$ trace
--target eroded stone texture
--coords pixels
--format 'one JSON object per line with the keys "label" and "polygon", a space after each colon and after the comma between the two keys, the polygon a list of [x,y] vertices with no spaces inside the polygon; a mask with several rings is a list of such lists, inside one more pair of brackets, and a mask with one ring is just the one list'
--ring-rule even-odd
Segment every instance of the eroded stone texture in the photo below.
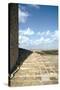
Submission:
{"label": "eroded stone texture", "polygon": [[58,82],[58,71],[57,73],[58,69],[57,65],[58,63],[58,56],[56,55],[41,55],[33,52],[33,53],[29,55],[27,59],[25,59],[25,60],[21,66],[20,69],[11,80],[11,86],[17,86],[32,85],[45,85],[48,84],[46,85],[51,84],[57,84]]}

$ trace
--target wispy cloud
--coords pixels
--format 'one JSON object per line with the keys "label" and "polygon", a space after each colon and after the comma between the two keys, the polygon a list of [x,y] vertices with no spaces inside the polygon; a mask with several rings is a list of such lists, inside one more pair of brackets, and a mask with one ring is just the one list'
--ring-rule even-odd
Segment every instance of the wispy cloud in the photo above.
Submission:
{"label": "wispy cloud", "polygon": [[40,5],[32,4],[34,5],[30,5],[33,7],[37,9],[40,9]]}
{"label": "wispy cloud", "polygon": [[19,15],[18,13],[19,17],[19,22],[24,23],[25,23],[29,15],[30,14],[26,11],[22,11],[20,8],[19,10]]}

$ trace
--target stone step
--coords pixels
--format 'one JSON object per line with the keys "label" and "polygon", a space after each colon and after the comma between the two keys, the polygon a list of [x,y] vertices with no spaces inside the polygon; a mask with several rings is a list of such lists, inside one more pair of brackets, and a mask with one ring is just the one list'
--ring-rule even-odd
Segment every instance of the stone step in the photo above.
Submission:
{"label": "stone step", "polygon": [[40,73],[42,74],[38,73],[33,74],[35,73],[28,73],[24,74],[24,72],[21,76],[21,74],[15,75],[14,79],[15,78],[25,78],[23,77],[28,78],[34,77],[32,78],[40,77],[45,78],[54,77],[58,78],[58,77],[57,73],[49,73],[51,74],[47,73],[44,74]]}
{"label": "stone step", "polygon": [[33,83],[33,85],[37,84],[35,85],[41,84],[39,85],[44,84],[42,85],[46,84],[50,83],[48,84],[52,83],[50,84],[55,83],[56,83],[58,79],[57,80],[56,76],[52,76],[48,77],[50,76],[37,75],[33,76],[35,75],[26,75],[28,76],[22,75],[24,76],[20,76],[14,77],[11,81],[13,82],[11,84],[15,85],[13,84],[18,85],[29,85],[27,84],[32,85]]}

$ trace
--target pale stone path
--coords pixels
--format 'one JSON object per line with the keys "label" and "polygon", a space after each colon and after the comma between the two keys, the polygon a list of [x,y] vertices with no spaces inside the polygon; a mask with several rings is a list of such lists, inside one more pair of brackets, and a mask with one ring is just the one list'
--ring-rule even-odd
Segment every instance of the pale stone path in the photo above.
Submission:
{"label": "pale stone path", "polygon": [[28,56],[26,60],[25,60],[20,68],[20,69],[11,80],[11,86],[18,86],[33,85],[37,85],[52,84],[57,84],[58,82],[58,65],[57,67],[58,63],[58,60],[57,55],[52,55],[46,56],[45,54],[45,56],[38,54],[34,52],[29,56]]}

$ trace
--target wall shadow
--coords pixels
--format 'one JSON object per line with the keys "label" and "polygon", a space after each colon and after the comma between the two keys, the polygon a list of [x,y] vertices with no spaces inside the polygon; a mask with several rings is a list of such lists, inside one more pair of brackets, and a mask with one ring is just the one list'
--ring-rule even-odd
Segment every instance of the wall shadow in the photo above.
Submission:
{"label": "wall shadow", "polygon": [[[9,86],[10,86],[10,77],[11,77],[11,75],[13,73],[13,77],[12,78],[13,78],[16,72],[17,72],[18,70],[16,71],[16,70],[18,66],[20,68],[23,63],[26,60],[27,57],[34,52],[31,51],[26,49],[18,48],[18,57],[16,61],[16,63],[9,74],[10,76],[8,77]],[[16,71],[16,72],[15,71]]]}
{"label": "wall shadow", "polygon": [[18,58],[17,62],[17,66],[21,67],[21,66],[25,60],[29,55],[33,53],[32,51],[26,49],[20,48],[19,49]]}

